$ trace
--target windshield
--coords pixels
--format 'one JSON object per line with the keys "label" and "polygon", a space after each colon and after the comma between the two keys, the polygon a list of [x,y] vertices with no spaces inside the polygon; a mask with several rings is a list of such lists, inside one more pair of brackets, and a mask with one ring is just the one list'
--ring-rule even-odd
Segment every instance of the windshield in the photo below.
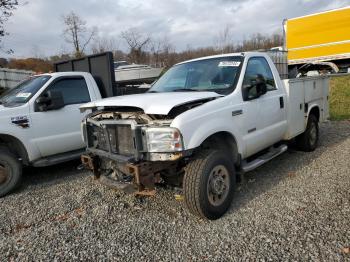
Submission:
{"label": "windshield", "polygon": [[24,81],[14,88],[9,90],[0,96],[0,104],[2,104],[6,106],[11,106],[23,104],[27,102],[51,77],[51,76],[47,75],[43,75],[41,76],[36,76]]}
{"label": "windshield", "polygon": [[167,71],[152,87],[148,92],[165,92],[188,91],[213,91],[222,94],[228,94],[234,90],[236,81],[242,60],[242,57],[238,56],[234,56],[228,57],[213,58],[180,64],[174,66]]}

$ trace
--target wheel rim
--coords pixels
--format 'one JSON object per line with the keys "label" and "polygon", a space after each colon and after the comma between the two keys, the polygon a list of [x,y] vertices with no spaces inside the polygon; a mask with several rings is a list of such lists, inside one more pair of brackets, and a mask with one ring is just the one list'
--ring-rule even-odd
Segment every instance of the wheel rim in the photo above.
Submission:
{"label": "wheel rim", "polygon": [[218,165],[213,168],[209,176],[207,187],[207,194],[209,202],[214,206],[218,206],[222,204],[225,200],[228,194],[230,186],[230,182],[229,173],[226,167],[222,165]]}
{"label": "wheel rim", "polygon": [[316,143],[317,139],[317,131],[316,126],[314,122],[312,122],[310,128],[309,135],[310,133],[310,144],[313,145]]}
{"label": "wheel rim", "polygon": [[8,170],[2,165],[0,163],[0,185],[4,184],[7,181],[8,177],[9,173],[8,175]]}

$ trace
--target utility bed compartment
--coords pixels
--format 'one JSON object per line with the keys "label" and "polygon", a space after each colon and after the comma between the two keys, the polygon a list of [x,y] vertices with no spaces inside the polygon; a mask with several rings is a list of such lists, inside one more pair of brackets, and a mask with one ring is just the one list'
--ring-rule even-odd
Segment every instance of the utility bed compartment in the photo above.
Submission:
{"label": "utility bed compartment", "polygon": [[320,110],[320,122],[326,120],[329,116],[328,98],[329,88],[329,76],[319,76],[317,77],[309,77],[303,78],[289,79],[283,80],[286,89],[287,95],[287,100],[288,110],[287,114],[288,127],[288,131],[285,139],[290,139],[304,132],[307,122],[307,118],[309,110],[314,106],[318,106]]}

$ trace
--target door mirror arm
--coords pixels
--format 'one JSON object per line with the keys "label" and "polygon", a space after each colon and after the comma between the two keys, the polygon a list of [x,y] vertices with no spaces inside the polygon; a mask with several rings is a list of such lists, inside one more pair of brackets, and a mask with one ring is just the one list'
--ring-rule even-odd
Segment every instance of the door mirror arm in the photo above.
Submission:
{"label": "door mirror arm", "polygon": [[[248,101],[253,100],[258,98],[262,95],[263,95],[260,90],[259,92],[258,84],[254,84],[252,85],[243,87],[243,99],[244,101]],[[250,90],[252,89],[256,89],[256,94],[254,95],[249,96]],[[265,91],[264,95],[266,93]]]}
{"label": "door mirror arm", "polygon": [[60,91],[53,90],[49,90],[41,96],[35,100],[35,111],[39,111],[44,112],[50,110],[56,110],[64,107],[65,106],[62,94]]}
{"label": "door mirror arm", "polygon": [[265,82],[261,82],[263,83],[259,83],[256,85],[258,96],[259,97],[266,94],[267,92],[267,87]]}

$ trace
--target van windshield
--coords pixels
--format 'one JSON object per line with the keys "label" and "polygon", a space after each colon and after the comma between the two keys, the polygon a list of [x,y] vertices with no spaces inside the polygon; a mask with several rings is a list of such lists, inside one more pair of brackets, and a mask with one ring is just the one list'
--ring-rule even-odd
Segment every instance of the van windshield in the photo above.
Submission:
{"label": "van windshield", "polygon": [[234,56],[228,57],[211,58],[179,64],[172,67],[153,85],[149,92],[174,92],[197,91],[213,91],[222,94],[229,94],[234,90],[241,66],[242,58],[241,56]]}
{"label": "van windshield", "polygon": [[20,84],[4,93],[0,96],[0,104],[2,104],[5,106],[14,106],[23,104],[29,101],[29,100],[51,77],[51,76],[47,75],[44,75],[40,76],[36,76],[22,82]]}

